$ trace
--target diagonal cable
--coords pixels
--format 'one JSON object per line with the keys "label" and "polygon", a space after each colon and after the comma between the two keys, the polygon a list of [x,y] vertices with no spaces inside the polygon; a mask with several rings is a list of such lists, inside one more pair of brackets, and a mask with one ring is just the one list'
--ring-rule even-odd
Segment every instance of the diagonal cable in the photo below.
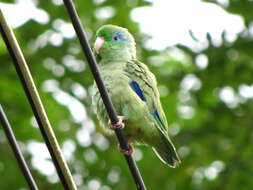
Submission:
{"label": "diagonal cable", "polygon": [[34,180],[28,167],[20,149],[14,134],[10,124],[4,111],[0,103],[0,123],[2,124],[4,132],[10,145],[13,152],[20,168],[25,178],[30,189],[31,190],[38,190],[37,186]]}
{"label": "diagonal cable", "polygon": [[[85,54],[92,73],[100,93],[109,117],[112,123],[112,124],[116,124],[118,121],[117,115],[109,96],[107,91],[101,78],[100,73],[93,54],[89,45],[87,38],[83,29],[75,8],[73,2],[70,0],[63,0],[68,12],[74,28],[78,37],[84,53]],[[124,155],[127,162],[132,175],[135,181],[138,190],[146,190],[146,188],[141,175],[136,164],[131,155]],[[126,140],[123,135],[122,130],[116,127],[115,132],[115,133],[118,139],[120,146],[123,150],[128,148],[128,144]]]}
{"label": "diagonal cable", "polygon": [[35,85],[31,74],[27,65],[24,57],[20,48],[13,32],[7,23],[0,8],[0,31],[2,35],[4,41],[11,57],[17,73],[23,86],[25,92],[33,111],[35,117],[39,126],[40,130],[45,142],[57,171],[59,177],[63,185],[65,190],[75,190],[77,189],[69,169],[66,163],[62,154],[61,150],[46,113],[40,98],[39,94]]}

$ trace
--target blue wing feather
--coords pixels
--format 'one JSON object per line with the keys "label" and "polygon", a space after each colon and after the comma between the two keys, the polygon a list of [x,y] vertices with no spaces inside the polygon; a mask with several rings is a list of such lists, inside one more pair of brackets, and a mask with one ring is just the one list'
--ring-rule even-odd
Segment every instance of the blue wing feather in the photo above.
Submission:
{"label": "blue wing feather", "polygon": [[156,109],[153,113],[153,115],[155,118],[155,119],[159,121],[162,126],[164,126],[164,125]]}
{"label": "blue wing feather", "polygon": [[[143,92],[140,87],[136,81],[131,81],[130,84],[131,87],[134,91],[139,97],[142,101],[146,102],[147,100]],[[165,128],[164,124],[160,116],[159,115],[157,110],[156,109],[153,113],[153,115],[156,120],[162,128]]]}
{"label": "blue wing feather", "polygon": [[139,97],[142,101],[146,102],[147,100],[143,92],[140,87],[136,81],[132,81],[131,83],[130,81],[130,85],[131,87]]}

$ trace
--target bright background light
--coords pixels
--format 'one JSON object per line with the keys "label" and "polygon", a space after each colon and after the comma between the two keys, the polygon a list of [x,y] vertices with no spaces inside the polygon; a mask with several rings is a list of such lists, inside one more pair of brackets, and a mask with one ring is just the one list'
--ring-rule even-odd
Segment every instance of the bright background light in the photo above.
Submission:
{"label": "bright background light", "polygon": [[[223,31],[226,31],[226,39],[229,41],[234,41],[238,33],[242,31],[244,27],[243,20],[240,16],[233,15],[225,11],[220,7],[214,4],[203,2],[199,0],[162,0],[158,1],[152,1],[154,6],[135,9],[132,14],[132,18],[140,23],[142,31],[151,35],[152,39],[147,44],[148,47],[156,49],[160,49],[180,43],[188,46],[197,51],[208,46],[206,36],[207,32],[209,32],[213,38],[216,45],[221,45],[221,35]],[[199,42],[194,41],[189,34],[190,29]]]}
{"label": "bright background light", "polygon": [[[160,49],[180,43],[180,44],[187,45],[195,51],[199,51],[207,47],[208,43],[206,37],[207,32],[209,32],[213,39],[213,43],[218,46],[221,44],[221,35],[223,31],[227,31],[225,37],[228,41],[233,42],[236,38],[237,34],[244,29],[243,19],[239,16],[228,13],[218,6],[214,4],[202,2],[201,0],[162,0],[158,1],[150,1],[154,4],[149,7],[143,7],[134,9],[132,13],[132,18],[136,21],[140,23],[141,30],[145,33],[150,35],[153,38],[147,42],[146,46],[153,49]],[[0,5],[8,19],[12,27],[18,27],[31,19],[42,24],[48,23],[50,18],[46,11],[38,8],[33,0],[19,0],[16,5],[0,3]],[[70,25],[66,24],[61,21],[61,25],[60,30],[63,30],[63,35],[70,37],[74,36],[73,30]],[[114,15],[113,11],[107,8],[100,11],[107,15]],[[228,6],[228,1],[224,0],[219,0],[219,3],[224,6]],[[198,41],[193,40],[189,33],[191,30]],[[13,16],[13,12],[15,12],[15,17]]]}

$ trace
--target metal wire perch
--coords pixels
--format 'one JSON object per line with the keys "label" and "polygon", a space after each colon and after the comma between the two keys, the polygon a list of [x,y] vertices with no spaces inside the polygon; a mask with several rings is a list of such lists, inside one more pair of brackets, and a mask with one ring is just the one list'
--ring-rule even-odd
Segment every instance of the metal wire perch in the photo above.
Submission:
{"label": "metal wire perch", "polygon": [[26,180],[28,185],[31,190],[38,190],[37,186],[34,180],[28,167],[20,149],[14,134],[10,124],[4,111],[0,103],[0,123],[2,124],[4,132],[10,145],[13,152],[20,168]]}
{"label": "metal wire perch", "polygon": [[[83,28],[82,27],[81,23],[73,3],[71,0],[63,0],[66,7],[74,28],[78,37],[84,53],[85,54],[92,73],[100,93],[109,117],[111,121],[112,125],[116,125],[119,121],[115,110],[109,96],[104,84],[101,78],[100,73],[93,54],[90,47],[86,36]],[[124,154],[126,160],[128,164],[129,168],[137,186],[137,190],[146,190],[146,188],[141,175],[136,164],[131,155],[132,154]],[[115,128],[114,130],[119,142],[121,148],[126,150],[127,148],[128,150],[128,144],[126,140],[123,135],[122,130],[121,128]]]}
{"label": "metal wire perch", "polygon": [[61,150],[46,113],[41,101],[36,87],[31,74],[27,65],[24,57],[16,39],[13,32],[7,23],[0,8],[0,31],[8,50],[11,57],[17,73],[23,86],[25,92],[33,111],[35,117],[39,126],[40,130],[48,149],[62,184],[63,184],[65,190],[75,190],[77,189],[69,169],[63,157]]}

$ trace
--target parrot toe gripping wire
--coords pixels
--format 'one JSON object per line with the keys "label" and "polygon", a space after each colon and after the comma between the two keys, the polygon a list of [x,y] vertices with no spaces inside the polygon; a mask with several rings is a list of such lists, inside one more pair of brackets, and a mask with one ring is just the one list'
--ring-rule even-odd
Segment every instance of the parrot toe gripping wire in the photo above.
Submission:
{"label": "parrot toe gripping wire", "polygon": [[122,121],[126,118],[123,116],[118,116],[118,122],[114,124],[110,121],[112,120],[109,120],[108,124],[110,129],[114,130],[117,129],[123,129],[125,126],[124,122]]}
{"label": "parrot toe gripping wire", "polygon": [[[125,125],[123,121],[127,118],[123,116],[118,116],[118,122],[114,124],[113,124],[110,119],[108,123],[109,124],[109,128],[113,130],[118,129],[122,129],[126,126]],[[121,147],[122,146],[118,145],[118,148],[120,152],[126,155],[131,155],[133,153],[133,149],[131,145],[129,143],[126,149]]]}
{"label": "parrot toe gripping wire", "polygon": [[131,155],[133,152],[133,147],[132,146],[128,144],[128,145],[127,149],[123,149],[119,144],[118,147],[118,148],[120,152],[126,155]]}

